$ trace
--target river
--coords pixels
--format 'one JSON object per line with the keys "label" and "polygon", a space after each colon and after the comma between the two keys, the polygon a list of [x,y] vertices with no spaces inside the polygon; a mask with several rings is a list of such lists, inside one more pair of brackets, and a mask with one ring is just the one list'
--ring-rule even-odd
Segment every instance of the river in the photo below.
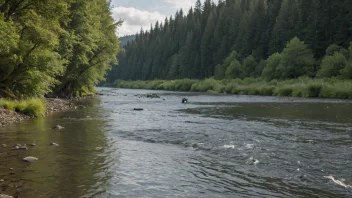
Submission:
{"label": "river", "polygon": [[[0,180],[0,193],[24,198],[29,197],[151,197],[155,198],[174,197],[320,197],[352,197],[352,188],[341,186],[324,177],[331,175],[337,180],[347,185],[352,185],[352,101],[276,97],[236,96],[215,94],[100,88],[101,96],[81,102],[86,108],[71,112],[56,113],[44,118],[26,121],[4,128],[0,128],[0,144],[7,144],[6,148],[0,148]],[[30,144],[34,142],[37,146],[24,150],[11,150],[17,144]],[[38,161],[31,163],[22,162],[22,158],[27,156],[39,157]],[[156,93],[162,97],[151,99],[138,94]],[[53,131],[52,127],[58,124],[66,128]],[[187,97],[190,103],[184,104],[180,103],[183,97]],[[134,111],[133,108],[143,108],[145,111]],[[56,147],[50,145],[52,141],[60,145]]]}

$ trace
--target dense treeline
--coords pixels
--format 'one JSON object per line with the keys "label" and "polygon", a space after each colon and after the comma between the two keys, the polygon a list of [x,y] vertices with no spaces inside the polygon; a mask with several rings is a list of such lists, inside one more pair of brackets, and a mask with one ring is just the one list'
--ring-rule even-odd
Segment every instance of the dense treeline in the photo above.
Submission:
{"label": "dense treeline", "polygon": [[327,0],[221,0],[216,4],[210,0],[206,0],[203,5],[199,1],[185,15],[182,10],[178,11],[174,17],[167,18],[162,22],[158,22],[148,31],[142,31],[137,35],[136,40],[127,44],[124,51],[118,55],[119,67],[108,74],[110,83],[117,79],[136,80],[167,79],[180,79],[184,78],[199,79],[214,77],[218,79],[229,78],[262,77],[268,80],[296,78],[300,76],[323,77],[342,76],[346,78],[351,78],[351,49],[348,42],[352,40],[352,0],[341,0],[337,1]]}
{"label": "dense treeline", "polygon": [[93,91],[95,86],[104,76],[111,62],[116,62],[116,55],[119,50],[119,42],[115,34],[115,29],[119,23],[115,23],[110,15],[109,5],[106,0],[0,0],[0,97],[15,98],[41,97],[47,94],[56,95],[64,97],[81,95]]}
{"label": "dense treeline", "polygon": [[136,35],[129,35],[121,37],[119,39],[121,43],[120,42],[121,47],[123,47],[127,45],[129,43],[135,40],[136,39]]}

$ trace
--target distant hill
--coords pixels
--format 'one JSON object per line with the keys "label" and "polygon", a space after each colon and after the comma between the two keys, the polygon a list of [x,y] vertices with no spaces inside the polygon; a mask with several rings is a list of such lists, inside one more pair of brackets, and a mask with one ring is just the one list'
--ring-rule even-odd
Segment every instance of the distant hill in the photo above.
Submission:
{"label": "distant hill", "polygon": [[129,36],[124,36],[119,38],[119,39],[121,42],[121,47],[125,47],[123,46],[127,45],[127,43],[132,41],[135,40],[136,36],[137,35],[127,35]]}

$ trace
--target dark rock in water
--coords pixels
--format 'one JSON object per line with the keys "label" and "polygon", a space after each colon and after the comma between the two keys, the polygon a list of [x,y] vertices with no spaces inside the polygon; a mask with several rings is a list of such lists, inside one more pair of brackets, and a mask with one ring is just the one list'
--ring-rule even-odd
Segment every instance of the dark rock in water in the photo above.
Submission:
{"label": "dark rock in water", "polygon": [[145,109],[141,108],[135,108],[132,110],[139,111],[143,111]]}
{"label": "dark rock in water", "polygon": [[147,98],[159,98],[161,97],[156,94],[147,94]]}
{"label": "dark rock in water", "polygon": [[142,97],[152,98],[150,99],[156,98],[160,98],[160,96],[156,94],[138,94],[134,96],[141,98]]}
{"label": "dark rock in water", "polygon": [[29,149],[25,146],[22,146],[17,149],[21,150],[27,150]]}
{"label": "dark rock in water", "polygon": [[58,146],[60,145],[56,143],[52,143],[49,145],[54,146]]}
{"label": "dark rock in water", "polygon": [[34,162],[38,160],[38,158],[29,156],[30,157],[26,157],[22,159],[25,161],[28,162],[32,163],[30,162]]}
{"label": "dark rock in water", "polygon": [[188,102],[188,98],[183,98],[182,100],[182,104],[183,102],[184,104]]}
{"label": "dark rock in water", "polygon": [[57,125],[53,127],[53,129],[57,129],[60,130],[65,128],[59,125]]}
{"label": "dark rock in water", "polygon": [[77,105],[75,108],[75,109],[80,108],[81,108],[85,109],[86,107],[82,105]]}

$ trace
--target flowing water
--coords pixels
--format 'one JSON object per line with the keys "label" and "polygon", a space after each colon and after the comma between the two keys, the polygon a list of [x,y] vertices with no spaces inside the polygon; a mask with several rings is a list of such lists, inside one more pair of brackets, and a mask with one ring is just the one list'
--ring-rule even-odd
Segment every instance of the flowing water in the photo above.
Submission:
{"label": "flowing water", "polygon": [[[20,197],[139,197],[252,197],[352,197],[352,189],[347,185],[352,185],[352,105],[350,101],[269,97],[216,95],[197,93],[102,88],[100,92],[106,95],[80,102],[87,107],[77,111],[52,114],[48,117],[24,122],[4,128],[0,128],[0,144],[6,144],[7,148],[0,148],[0,180],[0,193]],[[27,150],[11,150],[17,143],[30,145],[33,141],[38,145]],[[22,161],[25,156],[39,157],[38,161],[30,164]],[[147,98],[138,94],[157,93],[161,98]],[[66,128],[53,131],[52,127],[59,124]],[[183,97],[188,97],[189,104],[180,103]],[[133,108],[143,108],[145,111],[134,111]],[[56,147],[50,145],[52,141],[60,145]],[[332,176],[335,181],[326,176]]]}

